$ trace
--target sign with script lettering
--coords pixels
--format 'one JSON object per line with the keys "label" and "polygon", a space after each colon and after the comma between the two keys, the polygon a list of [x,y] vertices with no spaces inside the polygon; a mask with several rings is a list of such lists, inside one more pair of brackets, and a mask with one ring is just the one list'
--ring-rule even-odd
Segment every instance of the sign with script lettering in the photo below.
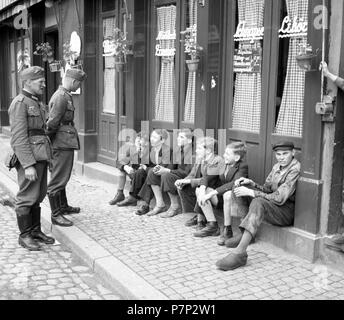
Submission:
{"label": "sign with script lettering", "polygon": [[234,35],[234,41],[249,41],[262,40],[264,36],[264,27],[247,27],[246,25],[246,21],[240,21],[237,28],[236,32]]}
{"label": "sign with script lettering", "polygon": [[175,40],[176,40],[176,33],[171,33],[168,31],[160,31],[156,39],[160,43],[156,45],[156,49],[155,54],[157,56],[164,56],[166,57],[171,56],[175,56],[176,50],[175,48],[171,48],[171,47],[171,43],[169,46],[170,48],[166,48],[167,46],[168,45],[162,43],[169,40],[173,40],[171,42]]}
{"label": "sign with script lettering", "polygon": [[308,22],[303,19],[304,18],[299,18],[296,16],[292,19],[291,17],[287,16],[283,20],[281,28],[279,30],[279,38],[303,37],[307,36],[308,26]]}
{"label": "sign with script lettering", "polygon": [[238,49],[235,49],[234,60],[234,64],[233,71],[237,73],[260,73],[262,64],[262,48],[256,43],[253,45],[248,42],[240,44]]}

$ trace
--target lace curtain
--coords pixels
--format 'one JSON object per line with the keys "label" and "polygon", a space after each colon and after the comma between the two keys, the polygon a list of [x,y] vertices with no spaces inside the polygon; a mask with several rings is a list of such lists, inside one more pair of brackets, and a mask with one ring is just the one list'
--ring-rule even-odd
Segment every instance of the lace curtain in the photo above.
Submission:
{"label": "lace curtain", "polygon": [[[174,55],[169,57],[161,57],[160,65],[160,77],[155,99],[154,119],[156,120],[172,122],[174,121],[175,93],[175,78]],[[162,31],[168,34],[176,34],[176,6],[172,5],[163,7],[157,8],[157,21],[158,33]],[[175,48],[175,40],[158,40],[161,49],[171,49]]]}
{"label": "lace curtain", "polygon": [[[194,123],[195,117],[195,107],[196,85],[196,72],[189,72],[188,75],[187,89],[184,110],[184,121],[190,123]],[[189,26],[196,26],[197,28],[197,5],[196,0],[189,0]]]}
{"label": "lace curtain", "polygon": [[[299,68],[296,61],[296,57],[298,50],[298,46],[307,45],[307,35],[302,38],[290,38],[288,61],[286,77],[280,109],[275,130],[275,133],[280,135],[302,137],[303,115],[304,99],[305,77],[305,72]],[[308,20],[308,0],[286,0],[287,9],[289,17],[293,20],[296,15],[299,19],[302,18],[306,21]]]}
{"label": "lace curtain", "polygon": [[[103,82],[104,80],[103,104],[103,112],[111,113],[116,114],[116,106],[115,83],[115,78],[116,74],[115,67],[115,57],[104,57],[104,77]],[[114,30],[116,23],[115,17],[111,17],[103,20],[103,38],[106,39],[107,37],[114,36]]]}
{"label": "lace curtain", "polygon": [[[261,101],[261,73],[237,73],[235,83],[235,89],[232,119],[232,128],[235,129],[259,133],[260,129]],[[264,26],[264,0],[238,0],[239,21],[246,21],[246,28],[260,28]]]}

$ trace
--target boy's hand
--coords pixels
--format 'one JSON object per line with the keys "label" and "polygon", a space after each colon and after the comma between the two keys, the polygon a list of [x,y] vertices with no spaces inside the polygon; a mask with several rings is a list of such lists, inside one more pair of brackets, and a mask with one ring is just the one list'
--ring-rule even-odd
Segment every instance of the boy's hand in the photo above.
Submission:
{"label": "boy's hand", "polygon": [[254,184],[253,180],[242,177],[240,178],[239,179],[235,181],[234,186],[237,187],[244,185],[254,186]]}
{"label": "boy's hand", "polygon": [[124,169],[125,172],[129,175],[134,173],[134,169],[128,165],[125,165],[123,169]]}
{"label": "boy's hand", "polygon": [[175,185],[180,191],[185,185],[190,184],[190,180],[183,179],[179,179],[181,180],[177,180],[175,183]]}
{"label": "boy's hand", "polygon": [[140,164],[139,170],[140,169],[142,169],[146,171],[147,170],[147,166],[143,164]]}
{"label": "boy's hand", "polygon": [[238,187],[234,189],[234,193],[236,196],[237,197],[243,197],[248,196],[254,198],[255,196],[254,190],[249,189],[245,187],[241,186],[242,187]]}
{"label": "boy's hand", "polygon": [[163,167],[160,167],[155,173],[155,174],[160,176],[161,175],[164,173],[169,173],[171,170],[167,168]]}

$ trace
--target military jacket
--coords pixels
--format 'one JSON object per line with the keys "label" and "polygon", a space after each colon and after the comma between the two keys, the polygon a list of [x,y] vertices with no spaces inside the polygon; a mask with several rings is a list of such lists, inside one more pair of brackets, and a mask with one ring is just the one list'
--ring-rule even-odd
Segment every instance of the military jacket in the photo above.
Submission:
{"label": "military jacket", "polygon": [[47,124],[48,133],[52,141],[53,149],[58,150],[79,150],[80,148],[78,133],[74,125],[74,113],[75,109],[73,103],[72,95],[64,88],[61,85],[58,90],[54,93],[50,100],[49,105],[49,118]]}
{"label": "military jacket", "polygon": [[47,116],[47,112],[42,102],[35,96],[24,90],[22,91],[23,92],[14,98],[8,110],[11,129],[11,146],[19,161],[23,168],[25,169],[35,164],[39,161],[50,161],[51,157],[51,148],[49,139],[45,133],[45,127]]}

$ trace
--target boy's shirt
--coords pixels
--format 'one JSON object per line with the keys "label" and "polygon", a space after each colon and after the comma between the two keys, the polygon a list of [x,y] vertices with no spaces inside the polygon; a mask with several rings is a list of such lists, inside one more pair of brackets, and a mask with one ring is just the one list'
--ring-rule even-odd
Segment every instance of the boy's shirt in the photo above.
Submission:
{"label": "boy's shirt", "polygon": [[174,158],[173,160],[176,167],[175,169],[171,170],[171,174],[173,174],[179,177],[180,178],[184,178],[190,173],[193,166],[194,160],[194,158],[192,154],[192,146],[185,146],[187,147],[182,147],[174,154]]}
{"label": "boy's shirt", "polygon": [[288,200],[295,202],[295,196],[296,184],[300,175],[300,171],[301,165],[299,161],[294,158],[291,163],[285,168],[281,170],[280,165],[277,163],[273,168],[266,180],[264,185],[262,186],[255,184],[255,197],[261,197],[267,199],[275,204],[281,206]]}
{"label": "boy's shirt", "polygon": [[243,177],[246,178],[248,177],[248,167],[247,163],[241,160],[239,160],[239,161],[232,165],[226,164],[224,169],[222,173],[218,176],[217,182],[217,186],[216,190],[220,196],[227,192],[232,190],[234,186],[235,181],[238,179]]}
{"label": "boy's shirt", "polygon": [[[201,185],[206,183],[208,187],[212,187],[213,183],[213,178],[219,175],[223,167],[224,161],[222,157],[213,154],[208,160],[204,160],[200,163],[196,163],[193,167],[189,175],[185,179],[191,179],[191,187],[195,188]],[[204,179],[208,176],[210,176],[206,179]]]}

